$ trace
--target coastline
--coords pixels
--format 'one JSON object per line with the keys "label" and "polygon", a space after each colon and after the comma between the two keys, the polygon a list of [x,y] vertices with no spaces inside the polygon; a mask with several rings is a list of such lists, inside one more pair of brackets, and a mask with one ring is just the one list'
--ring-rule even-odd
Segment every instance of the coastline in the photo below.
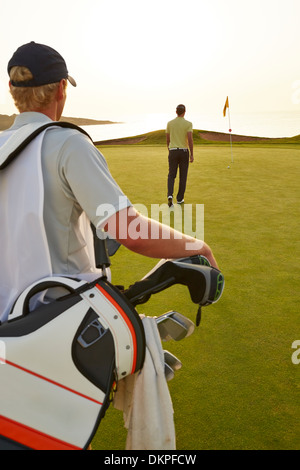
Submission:
{"label": "coastline", "polygon": [[[170,116],[158,114],[146,114],[148,115],[122,116],[110,116],[110,120],[103,120],[63,116],[60,121],[73,123],[85,129],[96,145],[109,145],[152,144],[165,143],[164,126]],[[289,143],[300,143],[300,112],[275,114],[266,113],[260,114],[260,118],[253,119],[252,115],[241,116],[237,114],[233,117],[237,123],[231,133],[232,143],[260,143],[264,144]],[[193,124],[195,144],[207,144],[212,143],[219,144],[228,143],[230,134],[227,130],[227,120],[217,115],[213,119],[208,115],[191,116]],[[10,115],[0,115],[0,132],[10,127],[14,121],[16,114]]]}
{"label": "coastline", "polygon": [[[81,126],[86,126],[107,125],[120,124],[120,122],[115,122],[108,120],[100,120],[85,118],[68,117],[62,116],[60,120],[60,121],[65,122],[69,122],[76,125]],[[17,115],[18,114],[6,115],[0,114],[0,131],[3,131],[9,128],[13,123]]]}

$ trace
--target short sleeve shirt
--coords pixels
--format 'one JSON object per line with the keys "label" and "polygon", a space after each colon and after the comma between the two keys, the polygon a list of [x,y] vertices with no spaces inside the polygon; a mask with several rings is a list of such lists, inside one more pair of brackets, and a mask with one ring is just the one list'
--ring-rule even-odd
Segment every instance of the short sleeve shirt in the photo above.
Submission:
{"label": "short sleeve shirt", "polygon": [[188,148],[188,140],[187,136],[188,132],[192,132],[193,128],[192,123],[188,121],[182,117],[176,117],[176,118],[168,122],[166,131],[170,136],[170,141],[169,148]]}

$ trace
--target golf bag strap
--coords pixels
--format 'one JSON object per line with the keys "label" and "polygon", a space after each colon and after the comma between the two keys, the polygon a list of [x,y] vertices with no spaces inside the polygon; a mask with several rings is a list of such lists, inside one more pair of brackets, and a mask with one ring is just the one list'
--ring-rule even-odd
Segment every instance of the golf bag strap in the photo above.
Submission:
{"label": "golf bag strap", "polygon": [[92,140],[88,133],[81,128],[72,123],[66,122],[58,122],[50,122],[38,127],[19,144],[0,164],[0,170],[1,170],[8,166],[21,152],[35,137],[48,128],[53,127],[57,127],[68,128],[76,130],[82,133],[88,137],[92,142]]}

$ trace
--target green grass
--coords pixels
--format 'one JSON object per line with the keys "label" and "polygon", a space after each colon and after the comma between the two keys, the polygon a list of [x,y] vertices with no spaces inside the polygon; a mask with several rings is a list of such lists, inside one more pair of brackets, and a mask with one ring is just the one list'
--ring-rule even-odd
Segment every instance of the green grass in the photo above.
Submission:
{"label": "green grass", "polygon": [[[300,277],[299,269],[299,195],[300,154],[297,146],[245,145],[233,147],[234,161],[232,165],[229,145],[195,146],[195,161],[190,167],[185,203],[205,204],[205,241],[211,245],[226,280],[223,296],[217,304],[203,309],[202,322],[193,335],[180,342],[163,343],[164,347],[179,357],[183,365],[169,385],[174,408],[177,443],[177,449],[262,449],[300,449],[300,365],[294,365],[291,360],[293,340],[300,339],[299,308]],[[166,202],[167,150],[165,145],[144,145],[101,147],[113,175],[134,204],[143,203],[150,209],[150,205]],[[197,308],[190,300],[187,290],[182,286],[174,287],[152,297],[148,303],[138,307],[138,311],[147,315],[159,315],[173,308],[195,321]],[[112,259],[113,282],[127,286],[144,275],[157,261],[131,253],[122,247]],[[125,448],[126,434],[121,413],[110,406],[93,441],[93,448],[112,450]]]}

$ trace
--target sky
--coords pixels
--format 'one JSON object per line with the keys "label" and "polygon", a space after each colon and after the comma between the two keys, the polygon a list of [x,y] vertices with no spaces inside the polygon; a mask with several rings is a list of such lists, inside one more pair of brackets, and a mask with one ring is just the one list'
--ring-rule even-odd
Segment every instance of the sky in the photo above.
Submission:
{"label": "sky", "polygon": [[20,45],[33,41],[49,45],[60,52],[66,61],[69,72],[77,81],[77,87],[68,86],[68,99],[64,112],[65,116],[115,120],[126,114],[175,112],[176,104],[184,103],[189,111],[195,113],[221,113],[228,95],[231,109],[237,112],[263,112],[300,111],[300,63],[298,50],[300,43],[300,0],[294,0],[121,0],[52,0],[46,3],[40,0],[14,1],[0,0],[0,114],[11,114],[17,112],[8,93],[7,63],[14,52]]}

